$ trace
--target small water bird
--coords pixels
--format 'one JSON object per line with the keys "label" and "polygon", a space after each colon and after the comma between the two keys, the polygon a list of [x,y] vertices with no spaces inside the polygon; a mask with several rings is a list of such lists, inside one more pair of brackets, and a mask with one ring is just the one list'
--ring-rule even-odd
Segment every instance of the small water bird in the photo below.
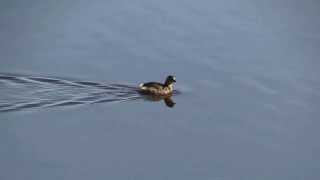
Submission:
{"label": "small water bird", "polygon": [[147,94],[159,96],[165,96],[172,95],[173,91],[173,85],[176,81],[176,79],[174,76],[170,75],[169,76],[168,75],[164,84],[156,82],[141,83],[139,86],[140,88],[140,92],[144,94]]}

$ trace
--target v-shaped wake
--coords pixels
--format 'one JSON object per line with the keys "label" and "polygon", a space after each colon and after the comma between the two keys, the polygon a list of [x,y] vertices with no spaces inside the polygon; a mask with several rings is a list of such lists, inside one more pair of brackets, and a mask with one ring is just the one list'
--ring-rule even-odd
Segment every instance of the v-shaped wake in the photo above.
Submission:
{"label": "v-shaped wake", "polygon": [[138,88],[132,85],[118,84],[107,84],[85,81],[69,80],[56,78],[32,76],[5,74],[0,74],[0,112],[15,111],[33,108],[41,108],[63,106],[67,106],[89,104],[96,103],[119,102],[144,98],[139,93]]}

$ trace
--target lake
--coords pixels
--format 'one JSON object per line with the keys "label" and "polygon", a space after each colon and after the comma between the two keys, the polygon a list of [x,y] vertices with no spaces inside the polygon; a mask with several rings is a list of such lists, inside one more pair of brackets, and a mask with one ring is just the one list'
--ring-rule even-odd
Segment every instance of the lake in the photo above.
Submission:
{"label": "lake", "polygon": [[[215,0],[187,1],[169,0],[156,1],[150,0],[111,0],[73,1],[5,0],[0,3],[0,110],[0,160],[0,176],[1,180],[112,179],[155,179],[243,180],[248,179],[271,180],[315,180],[320,178],[320,145],[319,141],[320,113],[320,33],[320,1],[291,1]],[[171,109],[164,103],[143,98],[128,88],[137,88],[140,82],[157,81],[162,82],[171,74],[177,77],[175,88],[178,92],[171,99],[176,103]]]}

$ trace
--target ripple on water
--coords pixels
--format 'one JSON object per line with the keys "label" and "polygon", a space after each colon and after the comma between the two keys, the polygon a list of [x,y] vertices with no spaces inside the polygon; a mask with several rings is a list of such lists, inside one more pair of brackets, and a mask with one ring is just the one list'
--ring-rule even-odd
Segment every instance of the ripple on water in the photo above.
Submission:
{"label": "ripple on water", "polygon": [[244,85],[247,86],[254,88],[259,91],[265,94],[274,95],[278,93],[275,89],[268,87],[264,82],[260,81],[248,76],[240,76],[242,77],[237,76],[233,76],[232,79],[238,82],[239,82]]}

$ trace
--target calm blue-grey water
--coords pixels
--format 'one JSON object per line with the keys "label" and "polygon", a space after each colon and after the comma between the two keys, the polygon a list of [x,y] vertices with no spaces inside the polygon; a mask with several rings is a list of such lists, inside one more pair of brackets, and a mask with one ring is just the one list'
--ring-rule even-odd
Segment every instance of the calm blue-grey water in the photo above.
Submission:
{"label": "calm blue-grey water", "polygon": [[[73,180],[104,179],[121,180],[125,179],[184,180],[246,180],[250,179],[269,180],[316,180],[320,178],[320,121],[320,60],[320,1],[278,0],[261,1],[247,0],[183,0],[107,0],[75,1],[5,0],[0,2],[0,74],[11,74],[17,78],[0,78],[0,102],[2,107],[9,103],[28,103],[12,111],[0,111],[0,180],[53,180],[60,179]],[[42,101],[56,100],[63,103],[66,98],[97,98],[101,96],[87,97],[91,93],[102,92],[92,87],[76,88],[65,86],[60,82],[89,82],[109,85],[114,83],[135,85],[147,81],[162,81],[169,73],[177,76],[176,88],[180,93],[172,98],[177,104],[172,108],[167,108],[163,102],[152,102],[141,98],[124,101],[113,101],[46,108],[41,106]],[[29,84],[25,82],[30,76],[43,80],[38,84],[29,79]],[[59,81],[45,81],[57,77]],[[118,97],[122,94],[111,94]]]}

